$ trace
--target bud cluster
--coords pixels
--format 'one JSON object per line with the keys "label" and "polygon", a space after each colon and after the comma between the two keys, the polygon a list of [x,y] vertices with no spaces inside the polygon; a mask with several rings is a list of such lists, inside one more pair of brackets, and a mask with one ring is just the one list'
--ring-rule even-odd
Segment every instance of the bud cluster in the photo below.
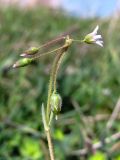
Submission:
{"label": "bud cluster", "polygon": [[20,55],[20,56],[24,57],[24,58],[17,61],[13,66],[13,68],[23,67],[30,64],[30,63],[34,61],[34,59],[33,58],[29,58],[30,55],[33,55],[39,52],[39,48],[33,47],[30,48]]}

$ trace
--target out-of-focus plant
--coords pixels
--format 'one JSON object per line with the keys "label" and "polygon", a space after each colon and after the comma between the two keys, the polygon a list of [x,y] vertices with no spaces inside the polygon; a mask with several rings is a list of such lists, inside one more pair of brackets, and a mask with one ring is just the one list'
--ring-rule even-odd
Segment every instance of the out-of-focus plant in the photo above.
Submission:
{"label": "out-of-focus plant", "polygon": [[[23,58],[14,63],[13,68],[23,67],[26,66],[31,63],[43,56],[50,54],[55,53],[55,57],[53,61],[52,69],[51,69],[49,85],[48,90],[48,95],[46,107],[45,108],[43,103],[41,109],[42,107],[41,113],[42,111],[42,117],[43,123],[47,138],[50,156],[50,159],[53,160],[55,159],[54,156],[53,146],[51,136],[51,132],[50,132],[52,120],[53,120],[55,116],[56,121],[61,110],[62,104],[62,100],[61,96],[58,92],[57,89],[57,85],[56,83],[58,71],[62,60],[64,56],[70,47],[73,43],[73,42],[84,43],[84,42],[90,44],[96,44],[102,47],[103,47],[102,35],[97,35],[97,32],[99,28],[98,25],[92,32],[86,35],[84,39],[80,40],[72,39],[69,35],[65,36],[62,36],[57,39],[51,41],[39,47],[32,47],[27,50],[20,55],[23,57]],[[64,41],[64,44],[60,47],[50,51],[43,53],[40,52],[41,50],[42,49],[62,41]]]}

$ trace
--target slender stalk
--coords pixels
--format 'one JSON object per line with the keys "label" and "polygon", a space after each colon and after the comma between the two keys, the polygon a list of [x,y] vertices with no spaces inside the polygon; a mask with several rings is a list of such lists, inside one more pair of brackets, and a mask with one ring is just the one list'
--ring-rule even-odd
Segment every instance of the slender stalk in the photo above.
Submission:
{"label": "slender stalk", "polygon": [[[51,75],[50,82],[49,93],[48,97],[49,95],[48,101],[47,114],[48,118],[47,119],[48,121],[53,121],[49,118],[50,116],[49,117],[50,111],[50,99],[52,92],[52,88],[53,90],[54,91],[55,88],[56,90],[56,79],[57,71],[60,65],[59,60],[60,62],[63,54],[64,53],[66,52],[61,53],[61,51],[56,57],[53,64],[53,69]],[[50,127],[47,131],[46,129],[46,134],[48,143],[49,151],[51,160],[54,160],[54,151],[52,141],[50,131]],[[52,87],[52,84],[54,84],[54,89]],[[50,122],[49,123],[49,128],[50,126]]]}
{"label": "slender stalk", "polygon": [[67,34],[65,43],[62,49],[60,50],[58,55],[57,56],[56,66],[55,69],[53,83],[53,89],[55,93],[56,91],[56,85],[57,87],[56,82],[58,70],[60,66],[62,59],[64,56],[64,55],[68,49],[71,45],[73,41],[73,40],[72,38],[71,40]]}
{"label": "slender stalk", "polygon": [[27,55],[26,58],[32,58],[30,59],[35,60],[41,57],[42,56],[44,56],[58,51],[62,49],[63,47],[64,46],[57,48],[51,51],[49,51],[44,53],[38,54],[40,53],[33,55]]}
{"label": "slender stalk", "polygon": [[54,76],[55,74],[54,75],[56,68],[59,58],[59,56],[62,54],[58,54],[55,58],[55,60],[54,60],[51,72],[49,84],[48,94],[47,107],[47,115],[46,117],[48,124],[49,122],[50,108],[50,99],[53,89]]}
{"label": "slender stalk", "polygon": [[44,106],[42,103],[42,119],[44,127],[46,134],[48,143],[50,158],[50,160],[54,160],[54,154],[52,140],[51,139],[50,128],[47,124],[46,119]]}
{"label": "slender stalk", "polygon": [[52,92],[53,86],[52,88],[53,78],[54,73],[53,75],[54,72],[53,70],[54,68],[54,62],[53,64],[52,71],[51,71],[49,83],[48,93],[47,106],[46,119],[48,124],[49,124],[49,120],[50,110],[50,99]]}
{"label": "slender stalk", "polygon": [[64,57],[66,50],[67,52],[68,46],[64,46],[64,48],[59,51],[61,52],[57,55],[58,57],[58,63],[57,61],[56,66],[54,74],[53,84],[53,88],[54,92],[56,92],[56,88],[57,84],[56,86],[57,75],[59,68],[63,57]]}
{"label": "slender stalk", "polygon": [[62,47],[61,48],[61,49],[59,53],[57,54],[53,63],[53,64],[50,76],[49,86],[48,93],[47,108],[47,115],[46,118],[48,124],[49,122],[50,108],[50,99],[52,92],[52,91],[56,91],[56,84],[57,72],[59,68],[60,64],[61,61],[64,54],[67,50],[69,46],[70,45],[66,44]]}
{"label": "slender stalk", "polygon": [[50,100],[53,89],[53,84],[55,77],[54,79],[54,75],[57,75],[55,74],[56,72],[56,68],[57,64],[59,61],[61,55],[61,51],[55,58],[55,60],[54,60],[50,76],[49,86],[48,93],[47,108],[46,116],[45,120],[47,124],[47,125],[46,129],[44,124],[44,126],[47,138],[49,150],[51,160],[54,160],[54,151],[52,142],[51,137],[50,130],[49,126],[50,127],[49,123],[50,119]]}
{"label": "slender stalk", "polygon": [[51,120],[50,111],[51,113],[50,106],[50,99],[53,92],[56,91],[56,82],[57,74],[62,58],[65,53],[68,49],[72,42],[72,39],[69,39],[69,36],[67,36],[65,42],[65,44],[60,48],[56,51],[59,51],[56,56],[53,63],[51,72],[50,77],[48,92],[47,106],[46,111],[46,117],[45,114],[44,107],[42,107],[43,119],[44,126],[46,133],[48,144],[50,156],[51,160],[54,160],[54,151],[51,137],[50,130],[50,123],[49,123]]}
{"label": "slender stalk", "polygon": [[54,155],[54,151],[51,137],[50,130],[49,128],[47,131],[46,129],[46,133],[48,144],[49,149],[50,157],[51,160],[55,160]]}
{"label": "slender stalk", "polygon": [[48,42],[40,46],[39,49],[43,48],[44,46],[44,48],[47,47],[51,46],[52,45],[65,39],[65,37],[63,36],[61,37],[59,37]]}
{"label": "slender stalk", "polygon": [[74,39],[71,41],[80,43],[84,42],[84,40],[80,40]]}

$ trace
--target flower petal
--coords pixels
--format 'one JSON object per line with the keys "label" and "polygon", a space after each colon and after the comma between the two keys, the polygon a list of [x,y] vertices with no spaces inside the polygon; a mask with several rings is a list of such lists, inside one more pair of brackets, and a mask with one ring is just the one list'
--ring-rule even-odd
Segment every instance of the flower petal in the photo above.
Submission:
{"label": "flower petal", "polygon": [[96,40],[103,44],[104,42],[101,40]]}
{"label": "flower petal", "polygon": [[101,39],[103,37],[100,35],[95,35],[94,38],[94,40]]}
{"label": "flower petal", "polygon": [[94,35],[96,35],[99,28],[98,24],[91,34]]}
{"label": "flower petal", "polygon": [[96,41],[95,43],[102,47],[103,47],[103,41]]}

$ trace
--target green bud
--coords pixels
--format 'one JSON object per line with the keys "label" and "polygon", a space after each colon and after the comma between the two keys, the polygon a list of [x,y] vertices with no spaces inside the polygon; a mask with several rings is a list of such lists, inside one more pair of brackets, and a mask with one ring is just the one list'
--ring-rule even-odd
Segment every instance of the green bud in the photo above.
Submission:
{"label": "green bud", "polygon": [[23,58],[25,59],[21,59],[16,62],[13,66],[13,68],[23,67],[29,64],[34,60],[29,58]]}
{"label": "green bud", "polygon": [[91,35],[86,35],[83,41],[89,44],[91,44],[93,42],[92,37]]}
{"label": "green bud", "polygon": [[62,100],[60,95],[56,93],[53,93],[51,96],[50,105],[51,103],[51,109],[54,114],[57,115],[60,113],[62,104]]}
{"label": "green bud", "polygon": [[38,53],[39,49],[40,48],[32,47],[30,48],[20,55],[20,56],[24,56],[22,57],[29,55],[33,55],[37,53]]}
{"label": "green bud", "polygon": [[83,41],[84,42],[89,43],[87,44],[92,44],[94,41],[93,37],[89,34],[87,35],[86,35]]}

